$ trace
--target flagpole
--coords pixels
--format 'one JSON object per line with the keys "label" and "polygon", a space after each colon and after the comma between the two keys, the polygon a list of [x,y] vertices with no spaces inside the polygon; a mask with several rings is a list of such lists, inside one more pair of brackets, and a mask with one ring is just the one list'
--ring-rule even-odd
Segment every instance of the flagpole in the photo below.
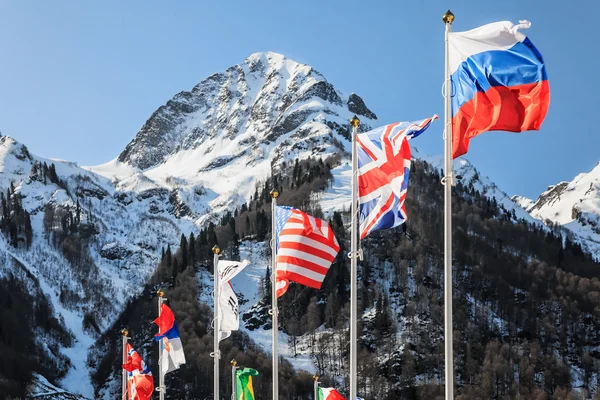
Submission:
{"label": "flagpole", "polygon": [[236,390],[236,379],[237,361],[234,359],[233,358],[231,362],[232,368],[232,395],[231,399],[234,400],[236,400],[237,395]]}
{"label": "flagpole", "polygon": [[314,375],[313,377],[314,381],[314,399],[312,400],[318,400],[318,395],[319,381],[319,377],[318,375]]}
{"label": "flagpole", "polygon": [[[123,364],[126,364],[127,362],[128,357],[127,353],[128,333],[127,329],[124,329],[121,331],[122,335],[123,359]],[[127,372],[123,367],[122,374],[122,400],[123,400],[127,399]]]}
{"label": "flagpole", "polygon": [[278,191],[274,189],[270,193],[272,200],[272,208],[271,213],[272,224],[271,231],[272,235],[271,242],[271,285],[272,291],[271,295],[272,305],[271,311],[272,317],[272,376],[273,374],[272,400],[278,400],[278,311],[276,277],[276,260],[277,256],[276,241],[276,213],[277,199],[279,195]]}
{"label": "flagpole", "polygon": [[214,303],[213,336],[214,334],[214,351],[212,355],[214,359],[214,400],[219,400],[219,357],[220,359],[219,349],[220,314],[219,301],[220,288],[219,284],[220,276],[218,266],[219,262],[220,248],[216,244],[212,249],[214,256],[213,262],[214,266],[214,291],[213,295]]}
{"label": "flagpole", "polygon": [[445,231],[444,260],[444,289],[445,317],[444,321],[445,345],[445,400],[453,400],[454,394],[453,338],[452,305],[452,293],[453,289],[452,278],[452,208],[451,203],[452,187],[454,183],[452,156],[452,134],[451,111],[451,96],[452,90],[450,77],[449,54],[449,34],[451,31],[451,25],[455,18],[449,9],[443,16],[443,21],[445,24],[445,84],[444,88],[445,104],[445,133],[444,137],[445,143],[445,164],[444,171],[445,175],[442,181],[444,185],[445,201],[444,221]]}
{"label": "flagpole", "polygon": [[[164,400],[166,389],[164,379],[164,374],[162,370],[162,365],[163,349],[164,343],[161,339],[159,342],[159,389],[158,387],[159,394],[159,400]],[[161,289],[157,292],[158,296],[158,316],[160,319],[161,311],[161,307],[165,299],[164,297],[164,293]]]}
{"label": "flagpole", "polygon": [[356,135],[360,121],[355,115],[350,122],[352,129],[352,178],[351,189],[352,193],[351,216],[351,251],[349,255],[351,259],[350,312],[350,395],[349,400],[355,400],[357,393],[357,302],[357,260],[359,256],[358,246],[357,219],[357,172],[358,168]]}

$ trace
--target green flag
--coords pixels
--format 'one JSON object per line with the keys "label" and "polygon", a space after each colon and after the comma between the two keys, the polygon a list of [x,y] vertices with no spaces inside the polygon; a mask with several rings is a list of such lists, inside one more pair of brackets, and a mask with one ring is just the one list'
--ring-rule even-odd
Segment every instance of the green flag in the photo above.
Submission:
{"label": "green flag", "polygon": [[252,376],[256,376],[259,375],[258,371],[250,368],[245,368],[236,371],[236,400],[255,400],[254,392],[252,382]]}

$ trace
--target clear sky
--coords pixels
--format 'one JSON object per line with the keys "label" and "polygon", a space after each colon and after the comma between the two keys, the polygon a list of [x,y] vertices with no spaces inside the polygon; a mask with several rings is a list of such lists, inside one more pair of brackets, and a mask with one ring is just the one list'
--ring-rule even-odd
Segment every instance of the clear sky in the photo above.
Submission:
{"label": "clear sky", "polygon": [[[0,131],[26,144],[35,155],[71,160],[83,165],[96,165],[114,159],[132,139],[152,112],[181,90],[188,90],[207,76],[238,63],[254,52],[275,51],[316,68],[343,93],[357,92],[378,116],[381,123],[424,118],[436,113],[443,119],[442,85],[444,77],[444,26],[440,18],[449,7],[456,16],[454,31],[468,30],[493,21],[529,19],[533,26],[525,32],[546,59],[551,91],[551,106],[541,131],[518,134],[487,132],[472,140],[467,158],[508,193],[536,197],[550,185],[590,170],[600,161],[600,140],[597,126],[600,86],[598,79],[600,40],[597,28],[600,2],[596,0],[507,0],[319,1],[135,0],[61,1],[0,0]],[[412,144],[427,153],[443,153],[442,122],[438,121]]]}

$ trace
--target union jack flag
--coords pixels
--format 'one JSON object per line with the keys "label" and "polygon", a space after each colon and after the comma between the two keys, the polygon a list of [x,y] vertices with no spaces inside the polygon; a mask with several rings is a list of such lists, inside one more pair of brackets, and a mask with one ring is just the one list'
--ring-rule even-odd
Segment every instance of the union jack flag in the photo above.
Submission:
{"label": "union jack flag", "polygon": [[404,202],[406,197],[411,161],[411,154],[408,140],[423,133],[438,116],[434,116],[420,121],[394,123],[357,135],[358,165],[358,186],[359,208],[360,238],[363,239],[373,231],[395,227],[405,222],[407,218]]}

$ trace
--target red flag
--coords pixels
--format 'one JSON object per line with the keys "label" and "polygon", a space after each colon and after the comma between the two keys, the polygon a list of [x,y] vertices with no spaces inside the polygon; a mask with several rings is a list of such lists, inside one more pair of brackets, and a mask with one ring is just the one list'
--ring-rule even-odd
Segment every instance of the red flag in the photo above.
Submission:
{"label": "red flag", "polygon": [[151,400],[154,389],[154,383],[152,374],[149,368],[145,364],[141,357],[128,342],[127,345],[127,362],[121,366],[127,371],[128,389],[128,400]]}
{"label": "red flag", "polygon": [[152,322],[158,325],[159,331],[160,332],[154,336],[162,336],[173,327],[175,321],[175,317],[171,309],[167,305],[163,304],[161,306],[160,316]]}

